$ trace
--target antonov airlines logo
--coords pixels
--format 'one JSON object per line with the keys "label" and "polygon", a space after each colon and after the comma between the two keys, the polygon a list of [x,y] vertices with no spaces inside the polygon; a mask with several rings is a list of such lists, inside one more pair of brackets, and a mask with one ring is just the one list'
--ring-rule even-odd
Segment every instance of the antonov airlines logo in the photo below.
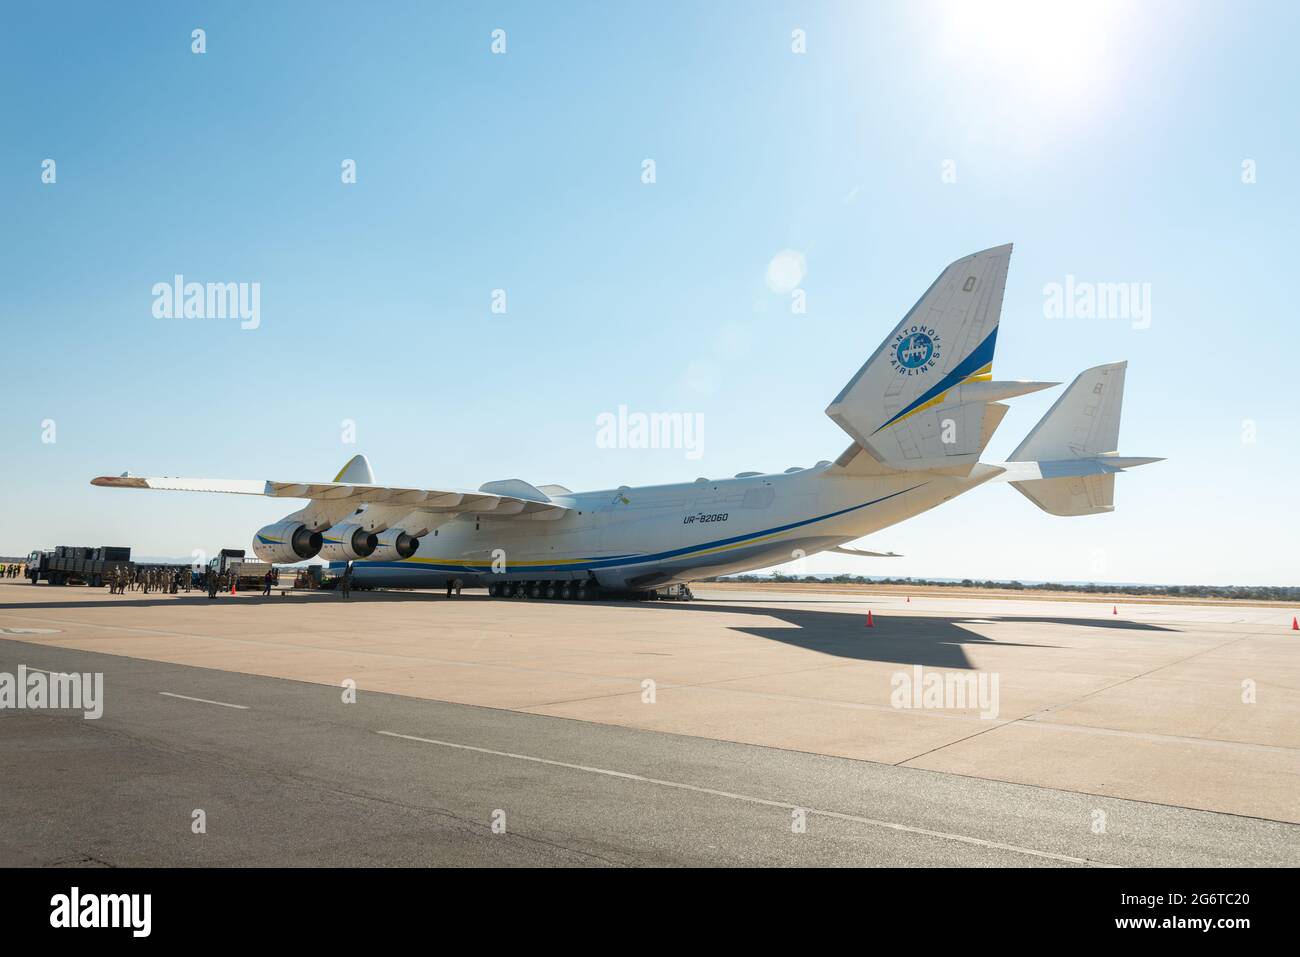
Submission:
{"label": "antonov airlines logo", "polygon": [[894,354],[891,359],[891,364],[899,374],[906,375],[928,372],[936,363],[939,357],[939,338],[934,328],[916,325],[896,335],[894,345]]}

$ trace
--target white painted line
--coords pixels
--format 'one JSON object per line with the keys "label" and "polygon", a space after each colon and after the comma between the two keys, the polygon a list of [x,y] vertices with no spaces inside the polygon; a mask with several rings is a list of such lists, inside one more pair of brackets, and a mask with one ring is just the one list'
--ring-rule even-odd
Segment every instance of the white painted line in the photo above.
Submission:
{"label": "white painted line", "polygon": [[248,710],[249,706],[228,703],[205,699],[167,692],[159,692],[160,695],[196,702],[243,710]]}
{"label": "white painted line", "polygon": [[651,778],[631,773],[575,764],[554,760],[386,731],[377,731],[380,735],[460,750],[530,762],[718,797],[792,811],[801,809],[808,814],[963,843],[971,845],[1086,866],[1101,867],[1118,867],[1103,862],[1069,856],[957,834],[809,807],[683,783]]}

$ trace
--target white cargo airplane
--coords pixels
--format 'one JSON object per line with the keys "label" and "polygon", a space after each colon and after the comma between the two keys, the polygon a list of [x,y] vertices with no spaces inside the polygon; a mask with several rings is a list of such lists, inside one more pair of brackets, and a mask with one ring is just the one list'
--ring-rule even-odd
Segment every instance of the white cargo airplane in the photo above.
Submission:
{"label": "white cargo airplane", "polygon": [[1046,512],[1067,517],[1112,511],[1115,473],[1160,459],[1121,457],[1116,453],[1126,362],[1098,366],[1081,373],[1004,463],[986,464],[977,460],[1009,407],[999,402],[1060,383],[992,380],[991,369],[1012,246],[1004,245],[967,256],[949,265],[825,410],[854,441],[836,460],[777,474],[741,473],[734,478],[578,493],[557,485],[534,486],[518,479],[489,482],[476,491],[378,486],[365,456],[354,456],[332,482],[100,477],[92,485],[245,494],[309,500],[304,507],[256,533],[253,550],[264,561],[289,564],[319,556],[333,563],[353,562],[356,584],[439,588],[452,579],[488,587],[490,594],[573,597],[648,593],[664,585],[776,565],[823,551],[880,556],[845,544],[914,516],[988,481],[1007,481]]}

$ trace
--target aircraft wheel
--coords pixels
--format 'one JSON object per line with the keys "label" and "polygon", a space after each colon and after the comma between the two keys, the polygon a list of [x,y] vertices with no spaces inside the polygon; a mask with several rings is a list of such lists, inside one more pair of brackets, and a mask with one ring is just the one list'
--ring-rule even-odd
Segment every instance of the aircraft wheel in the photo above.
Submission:
{"label": "aircraft wheel", "polygon": [[545,587],[545,597],[548,599],[554,599],[556,596],[556,583],[552,582],[548,582]]}
{"label": "aircraft wheel", "polygon": [[574,590],[572,582],[565,582],[561,588],[560,597],[564,600],[571,600],[574,596]]}
{"label": "aircraft wheel", "polygon": [[538,582],[532,582],[529,586],[529,597],[536,599],[542,597],[542,583]]}

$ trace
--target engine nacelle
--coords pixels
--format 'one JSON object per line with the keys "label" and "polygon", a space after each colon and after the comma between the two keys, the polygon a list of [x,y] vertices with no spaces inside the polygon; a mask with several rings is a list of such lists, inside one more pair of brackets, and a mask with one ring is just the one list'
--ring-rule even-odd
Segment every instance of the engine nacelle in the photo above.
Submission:
{"label": "engine nacelle", "polygon": [[369,559],[376,561],[394,561],[408,558],[415,554],[419,547],[420,540],[399,528],[393,527],[381,533],[378,537],[378,546]]}
{"label": "engine nacelle", "polygon": [[253,551],[261,561],[272,563],[293,563],[314,557],[322,550],[322,533],[311,531],[302,523],[290,519],[263,527],[254,536]]}
{"label": "engine nacelle", "polygon": [[329,561],[347,561],[370,557],[379,545],[379,536],[358,524],[349,522],[337,524],[323,532],[323,542],[320,552],[321,557]]}

